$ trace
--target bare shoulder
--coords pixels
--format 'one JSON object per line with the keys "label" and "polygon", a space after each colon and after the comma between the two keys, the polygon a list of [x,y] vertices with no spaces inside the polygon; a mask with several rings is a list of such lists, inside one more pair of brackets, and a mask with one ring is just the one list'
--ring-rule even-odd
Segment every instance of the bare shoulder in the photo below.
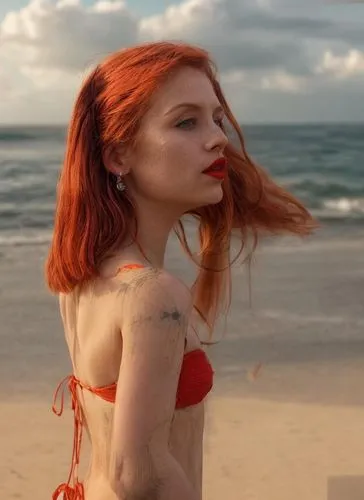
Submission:
{"label": "bare shoulder", "polygon": [[138,322],[149,319],[152,323],[156,321],[159,323],[167,320],[179,322],[183,320],[192,313],[193,299],[190,291],[186,285],[178,278],[167,271],[162,269],[146,268],[130,271],[128,271],[133,273],[130,280],[127,285],[121,285],[118,295],[118,301],[121,314],[119,319],[121,326],[138,321]]}

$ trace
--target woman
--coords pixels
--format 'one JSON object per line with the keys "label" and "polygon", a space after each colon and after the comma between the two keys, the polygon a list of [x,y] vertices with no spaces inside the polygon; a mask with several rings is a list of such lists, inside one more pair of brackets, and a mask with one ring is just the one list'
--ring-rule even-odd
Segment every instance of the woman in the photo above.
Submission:
{"label": "woman", "polygon": [[[204,421],[204,400],[213,386],[213,370],[193,326],[196,310],[211,332],[225,300],[230,304],[230,239],[233,230],[241,238],[241,252],[250,235],[256,247],[259,232],[309,234],[314,226],[311,216],[298,200],[274,183],[247,155],[239,127],[228,106],[216,77],[216,72],[207,52],[199,48],[180,43],[158,42],[129,48],[109,56],[90,75],[81,88],[69,127],[66,156],[59,183],[54,232],[46,268],[48,287],[60,295],[60,308],[74,373],[60,384],[56,396],[67,381],[71,393],[75,418],[74,450],[69,478],[53,494],[54,500],[60,497],[75,500],[202,500],[202,452]],[[186,213],[194,216],[199,224],[200,247],[197,278],[191,290],[163,268],[166,243],[173,228],[191,259],[181,220]],[[77,471],[83,427],[87,430],[92,446],[92,456],[86,480],[81,484]],[[235,129],[242,145],[240,151],[230,143],[225,132],[227,123]]]}

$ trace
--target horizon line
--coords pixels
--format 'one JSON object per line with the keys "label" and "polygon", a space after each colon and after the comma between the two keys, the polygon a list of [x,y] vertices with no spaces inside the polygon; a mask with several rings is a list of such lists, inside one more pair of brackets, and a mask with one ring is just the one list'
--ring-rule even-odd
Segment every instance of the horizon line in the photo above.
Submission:
{"label": "horizon line", "polygon": [[[270,122],[271,121],[262,122],[241,122],[237,120],[241,127],[250,126],[272,126],[309,125],[364,125],[364,121],[353,120],[351,121],[347,120],[341,121],[294,121]],[[30,123],[0,123],[0,128],[7,128],[15,127],[13,128],[24,127],[68,127],[70,123]]]}

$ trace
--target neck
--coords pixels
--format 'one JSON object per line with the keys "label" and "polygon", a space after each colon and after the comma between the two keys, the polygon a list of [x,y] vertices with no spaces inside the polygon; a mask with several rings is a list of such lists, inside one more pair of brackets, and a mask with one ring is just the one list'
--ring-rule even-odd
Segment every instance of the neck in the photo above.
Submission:
{"label": "neck", "polygon": [[166,209],[158,210],[148,206],[148,211],[144,206],[142,210],[137,211],[138,228],[137,239],[137,243],[130,238],[123,250],[123,254],[128,258],[137,258],[143,262],[147,261],[151,265],[156,268],[164,268],[165,254],[169,236],[174,225],[178,220],[180,215],[173,216]]}

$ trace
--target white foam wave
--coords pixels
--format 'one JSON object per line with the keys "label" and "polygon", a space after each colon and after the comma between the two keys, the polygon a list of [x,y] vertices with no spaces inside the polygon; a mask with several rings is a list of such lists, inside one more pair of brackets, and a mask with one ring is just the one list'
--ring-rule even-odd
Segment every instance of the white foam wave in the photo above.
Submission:
{"label": "white foam wave", "polygon": [[354,213],[359,214],[364,214],[364,198],[350,198],[342,197],[335,199],[329,199],[324,201],[323,204],[326,209],[331,210],[336,213],[336,215],[340,214],[343,216]]}
{"label": "white foam wave", "polygon": [[48,244],[51,239],[51,232],[31,233],[24,233],[20,234],[18,233],[14,233],[0,232],[0,246],[5,247],[17,246],[40,245]]}

